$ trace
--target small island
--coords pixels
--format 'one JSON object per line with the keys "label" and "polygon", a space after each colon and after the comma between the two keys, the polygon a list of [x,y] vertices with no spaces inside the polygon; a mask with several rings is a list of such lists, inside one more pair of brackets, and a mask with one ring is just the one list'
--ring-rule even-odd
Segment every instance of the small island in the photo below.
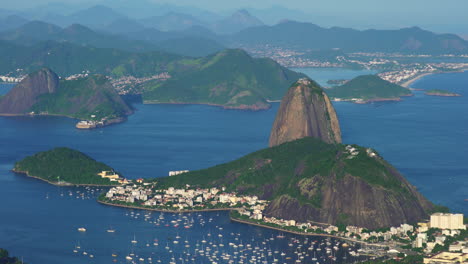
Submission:
{"label": "small island", "polygon": [[349,101],[360,104],[381,101],[400,101],[403,96],[412,96],[412,92],[408,89],[401,86],[382,79],[376,75],[362,75],[364,76],[359,76],[343,84],[343,85],[334,87],[326,90],[326,93],[335,101]]}
{"label": "small island", "polygon": [[112,168],[105,164],[95,160],[83,153],[69,148],[61,147],[46,151],[40,152],[32,156],[27,157],[16,163],[13,169],[13,172],[25,174],[30,177],[40,179],[52,184],[61,186],[74,185],[87,185],[100,186],[117,185],[128,182],[117,173]]}
{"label": "small island", "polygon": [[461,95],[457,93],[454,93],[449,91],[438,89],[434,89],[430,90],[428,90],[424,93],[427,95],[434,96],[453,97],[460,97]]}

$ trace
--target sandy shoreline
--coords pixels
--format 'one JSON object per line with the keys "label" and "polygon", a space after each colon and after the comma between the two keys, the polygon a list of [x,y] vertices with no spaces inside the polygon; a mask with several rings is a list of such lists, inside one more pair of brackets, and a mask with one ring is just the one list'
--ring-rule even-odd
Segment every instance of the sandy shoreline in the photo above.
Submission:
{"label": "sandy shoreline", "polygon": [[459,73],[463,72],[468,71],[468,68],[464,68],[457,71],[446,71],[448,72],[437,71],[429,73],[426,73],[418,75],[411,79],[404,82],[401,86],[406,88],[410,88],[411,85],[418,80],[419,80],[427,76],[435,74],[454,73]]}

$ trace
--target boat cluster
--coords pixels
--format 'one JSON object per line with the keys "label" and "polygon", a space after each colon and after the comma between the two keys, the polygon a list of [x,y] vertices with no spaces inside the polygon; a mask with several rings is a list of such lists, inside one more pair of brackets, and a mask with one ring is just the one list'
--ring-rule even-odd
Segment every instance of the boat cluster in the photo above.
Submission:
{"label": "boat cluster", "polygon": [[[201,263],[237,263],[241,264],[268,263],[351,263],[363,259],[359,253],[361,249],[356,245],[347,243],[333,238],[306,237],[289,234],[285,234],[272,230],[266,230],[251,226],[247,227],[249,232],[245,232],[223,225],[225,218],[219,215],[225,213],[159,213],[134,210],[125,210],[125,216],[135,221],[143,221],[155,230],[149,234],[135,234],[130,238],[126,236],[113,236],[114,239],[127,237],[128,252],[116,251],[108,259],[116,263]],[[119,234],[119,229],[111,229],[115,234]],[[75,254],[85,254],[79,252]],[[232,223],[238,225],[244,224]]]}

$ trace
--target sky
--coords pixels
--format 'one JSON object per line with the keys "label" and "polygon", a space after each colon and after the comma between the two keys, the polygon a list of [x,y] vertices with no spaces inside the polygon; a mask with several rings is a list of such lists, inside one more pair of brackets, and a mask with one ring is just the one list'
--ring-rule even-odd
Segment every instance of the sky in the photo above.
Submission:
{"label": "sky", "polygon": [[[273,6],[281,6],[300,11],[307,16],[301,16],[299,20],[307,19],[311,22],[321,23],[327,26],[350,26],[362,28],[393,28],[411,26],[429,27],[436,31],[452,30],[468,34],[468,16],[466,12],[468,8],[468,0],[252,0],[144,0],[156,3],[164,3],[182,6],[191,6],[216,12],[227,13],[237,9],[244,8],[267,9]],[[108,3],[118,2],[132,6],[135,2],[143,0],[14,0],[0,0],[2,3],[0,8],[8,8],[13,9],[28,8],[52,2],[71,3],[87,6],[104,1]],[[277,14],[278,8],[272,16],[278,19],[282,14]],[[293,17],[284,17],[291,19]]]}

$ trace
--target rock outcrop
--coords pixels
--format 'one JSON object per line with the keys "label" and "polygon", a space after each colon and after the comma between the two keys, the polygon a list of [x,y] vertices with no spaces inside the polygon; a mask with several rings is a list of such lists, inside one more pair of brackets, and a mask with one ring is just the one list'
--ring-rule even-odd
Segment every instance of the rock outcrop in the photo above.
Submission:
{"label": "rock outcrop", "polygon": [[47,68],[44,68],[29,75],[18,84],[7,94],[0,100],[0,114],[6,114],[17,115],[26,114],[31,108],[34,105],[38,102],[38,96],[45,94],[52,94],[57,91],[59,84],[59,77],[54,72]]}
{"label": "rock outcrop", "polygon": [[337,116],[335,111],[328,97],[318,84],[309,79],[304,78],[299,80],[290,87],[287,93],[283,98],[271,131],[269,143],[270,147],[274,146],[305,137],[312,137],[320,139],[328,143],[341,143],[341,133]]}

